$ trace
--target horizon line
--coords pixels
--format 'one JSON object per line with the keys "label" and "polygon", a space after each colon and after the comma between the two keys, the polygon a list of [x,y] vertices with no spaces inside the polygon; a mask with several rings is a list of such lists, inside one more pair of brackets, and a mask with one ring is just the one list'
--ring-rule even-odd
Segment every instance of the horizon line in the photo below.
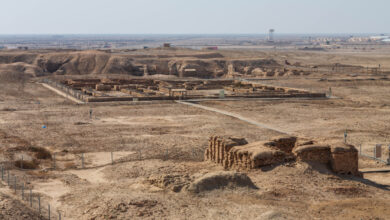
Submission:
{"label": "horizon line", "polygon": [[[71,36],[72,35],[152,35],[150,36],[157,35],[173,36],[188,35],[198,36],[207,35],[268,35],[268,33],[16,33],[18,34],[10,33],[1,33],[0,36],[49,36],[62,35],[67,36],[67,35]],[[279,33],[275,32],[273,36],[282,35],[370,35],[374,34],[379,35],[386,35],[390,34],[390,33],[384,32],[364,32],[360,33],[346,32],[339,32],[337,33],[333,32],[326,33],[328,32],[310,33]]]}

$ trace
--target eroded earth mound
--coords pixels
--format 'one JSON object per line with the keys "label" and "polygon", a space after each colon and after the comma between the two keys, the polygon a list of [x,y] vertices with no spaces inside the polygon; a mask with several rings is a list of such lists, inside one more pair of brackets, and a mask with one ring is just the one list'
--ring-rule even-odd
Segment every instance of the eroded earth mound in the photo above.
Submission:
{"label": "eroded earth mound", "polygon": [[246,187],[254,189],[258,189],[257,188],[246,174],[229,171],[220,171],[216,172],[209,173],[197,179],[189,185],[188,191],[196,193],[218,189],[233,188],[242,187]]}
{"label": "eroded earth mound", "polygon": [[3,70],[11,70],[31,76],[66,75],[73,75],[122,74],[134,76],[167,75],[178,77],[212,78],[241,76],[242,75],[261,77],[296,76],[311,74],[302,70],[297,70],[290,67],[286,67],[280,64],[272,58],[261,57],[247,58],[236,58],[226,57],[220,53],[184,49],[170,50],[153,49],[149,50],[119,51],[93,51],[51,50],[11,51],[5,51],[0,53],[0,73]]}

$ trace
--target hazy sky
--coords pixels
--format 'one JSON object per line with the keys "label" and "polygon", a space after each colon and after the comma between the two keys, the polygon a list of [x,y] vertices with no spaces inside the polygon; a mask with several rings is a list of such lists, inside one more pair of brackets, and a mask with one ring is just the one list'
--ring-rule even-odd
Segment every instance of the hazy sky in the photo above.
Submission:
{"label": "hazy sky", "polygon": [[249,34],[266,33],[269,28],[275,28],[277,33],[390,33],[390,0],[1,0],[0,9],[0,34],[215,34],[244,33]]}

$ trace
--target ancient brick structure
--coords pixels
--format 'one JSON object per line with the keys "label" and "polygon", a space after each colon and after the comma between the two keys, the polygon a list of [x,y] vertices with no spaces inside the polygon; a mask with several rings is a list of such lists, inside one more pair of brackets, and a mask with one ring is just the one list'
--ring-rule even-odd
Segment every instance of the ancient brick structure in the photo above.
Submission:
{"label": "ancient brick structure", "polygon": [[352,145],[344,144],[345,143],[340,143],[335,145],[331,149],[331,153],[332,157],[331,162],[333,171],[343,174],[348,174],[359,175],[358,166],[358,152],[356,148]]}
{"label": "ancient brick structure", "polygon": [[298,161],[310,163],[319,163],[327,165],[336,173],[341,174],[345,174],[360,175],[358,169],[358,152],[354,146],[341,143],[337,143],[330,145],[316,143],[313,141],[299,140],[295,137],[284,137],[274,138],[272,141],[248,143],[242,138],[234,138],[228,137],[212,136],[209,140],[209,146],[205,152],[205,159],[220,164],[226,169],[254,169],[269,165],[275,165],[283,163],[287,161]]}

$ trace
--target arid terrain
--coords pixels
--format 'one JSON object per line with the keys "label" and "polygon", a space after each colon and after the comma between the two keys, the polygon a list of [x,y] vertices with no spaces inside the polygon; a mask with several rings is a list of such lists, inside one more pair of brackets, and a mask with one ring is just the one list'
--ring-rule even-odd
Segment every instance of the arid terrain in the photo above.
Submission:
{"label": "arid terrain", "polygon": [[[349,50],[328,51],[276,50],[263,51],[251,49],[209,51],[171,48],[101,51],[35,50],[26,51],[12,50],[0,51],[0,161],[3,167],[12,176],[9,188],[6,179],[0,183],[0,219],[38,219],[38,195],[41,201],[43,219],[47,218],[50,203],[52,219],[58,219],[59,212],[64,219],[390,219],[390,172],[390,168],[385,163],[359,155],[359,169],[362,175],[345,175],[333,172],[329,165],[293,160],[249,170],[225,169],[216,163],[203,160],[210,136],[214,135],[243,138],[250,143],[270,140],[274,137],[287,135],[316,140],[325,143],[343,142],[346,131],[347,142],[368,155],[373,156],[375,144],[383,144],[383,155],[388,155],[390,119],[390,77],[390,50],[353,51]],[[168,100],[78,103],[57,91],[43,86],[42,79],[62,80],[70,77],[83,79],[90,78],[131,77],[145,79],[235,79],[328,94],[328,98],[267,98],[198,99],[183,102]],[[32,208],[28,197],[31,187],[33,195]],[[17,179],[16,188],[12,183],[14,175]],[[22,202],[22,188],[26,196]]]}

